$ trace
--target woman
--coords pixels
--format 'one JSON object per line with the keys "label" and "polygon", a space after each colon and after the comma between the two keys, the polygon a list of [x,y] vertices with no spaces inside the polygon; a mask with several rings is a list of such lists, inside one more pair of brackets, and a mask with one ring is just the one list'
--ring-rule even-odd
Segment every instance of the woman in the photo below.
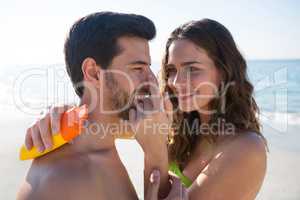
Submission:
{"label": "woman", "polygon": [[[253,97],[253,87],[248,79],[246,70],[247,68],[246,61],[240,53],[230,33],[224,26],[217,22],[209,19],[189,22],[179,27],[172,32],[167,42],[162,67],[160,80],[162,93],[170,99],[165,106],[168,111],[172,111],[172,133],[168,144],[169,154],[169,159],[174,165],[178,165],[190,186],[187,190],[189,199],[231,199],[255,199],[263,181],[266,169],[266,143],[260,131],[260,125],[257,117],[258,108]],[[27,133],[27,146],[32,146],[31,133]],[[180,190],[174,184],[173,191]],[[50,140],[44,137],[42,141]]]}
{"label": "woman", "polygon": [[193,182],[188,192],[190,199],[254,199],[262,183],[266,166],[266,158],[265,143],[260,131],[260,125],[257,117],[258,108],[253,97],[253,87],[247,78],[246,67],[246,62],[238,50],[230,33],[224,26],[213,20],[206,19],[199,21],[192,21],[181,26],[173,31],[167,42],[162,68],[161,85],[162,91],[168,93],[171,98],[173,109],[173,121],[174,133],[169,145],[169,160],[177,162],[185,175]]}

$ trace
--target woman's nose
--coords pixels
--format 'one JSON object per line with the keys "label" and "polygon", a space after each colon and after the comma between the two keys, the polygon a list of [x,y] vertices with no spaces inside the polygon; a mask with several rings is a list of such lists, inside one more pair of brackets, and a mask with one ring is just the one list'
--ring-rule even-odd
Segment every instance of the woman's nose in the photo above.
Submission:
{"label": "woman's nose", "polygon": [[187,80],[186,79],[183,75],[183,74],[179,72],[179,73],[176,74],[173,79],[172,82],[173,87],[176,87],[174,88],[179,89],[185,85]]}

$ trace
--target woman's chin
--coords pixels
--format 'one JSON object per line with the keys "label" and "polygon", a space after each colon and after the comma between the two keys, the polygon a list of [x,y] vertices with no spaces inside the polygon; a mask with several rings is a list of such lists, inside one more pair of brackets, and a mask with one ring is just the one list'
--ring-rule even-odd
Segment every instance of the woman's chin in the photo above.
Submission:
{"label": "woman's chin", "polygon": [[190,112],[196,110],[196,108],[191,104],[184,104],[186,103],[182,104],[179,103],[179,109],[184,112]]}

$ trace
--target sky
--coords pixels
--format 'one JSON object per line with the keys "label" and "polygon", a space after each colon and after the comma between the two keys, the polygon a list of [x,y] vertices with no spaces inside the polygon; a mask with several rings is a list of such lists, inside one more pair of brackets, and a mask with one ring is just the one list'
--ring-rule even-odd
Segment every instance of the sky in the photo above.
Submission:
{"label": "sky", "polygon": [[136,0],[132,1],[112,0],[93,0],[77,1],[79,0],[65,1],[56,0],[46,1],[22,0],[18,1],[14,0],[8,1],[0,0],[0,69],[11,65],[50,64],[63,63],[63,45],[66,33],[73,22],[77,19],[93,12],[102,11],[112,11],[141,14],[146,16],[153,20],[157,28],[157,36],[150,44],[152,59],[155,62],[160,62],[166,40],[171,31],[181,24],[191,20],[196,20],[204,18],[210,18],[218,21],[227,27],[232,34],[243,55],[248,59],[300,59],[300,1],[294,0],[268,0],[260,1],[258,0],[246,1],[241,0],[237,1],[188,0],[182,1],[171,0],[163,1],[156,0],[148,1]]}

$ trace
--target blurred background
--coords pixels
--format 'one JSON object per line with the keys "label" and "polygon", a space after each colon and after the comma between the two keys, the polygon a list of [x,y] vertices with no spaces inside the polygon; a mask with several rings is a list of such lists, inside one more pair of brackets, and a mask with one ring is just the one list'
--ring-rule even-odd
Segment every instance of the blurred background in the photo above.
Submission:
{"label": "blurred background", "polygon": [[[148,1],[124,1],[120,0],[108,1],[99,0],[71,1],[36,1],[32,0],[22,1],[13,0],[9,1],[0,0],[0,113],[0,126],[1,130],[0,149],[0,199],[15,199],[16,191],[31,163],[18,161],[18,149],[23,143],[26,129],[38,116],[41,110],[50,105],[74,103],[78,101],[65,70],[63,56],[63,45],[66,33],[75,20],[92,12],[105,11],[111,11],[142,14],[153,20],[157,28],[157,37],[150,43],[153,72],[158,73],[166,39],[173,29],[185,22],[205,18],[210,18],[218,21],[227,27],[232,34],[242,53],[247,60],[249,76],[255,87],[255,97],[261,110],[260,117],[263,123],[263,133],[269,142],[268,166],[266,178],[257,199],[262,200],[300,200],[300,189],[299,185],[300,175],[300,144],[300,45],[300,1],[295,0],[277,1],[272,0],[258,1],[211,1],[206,0],[176,1],[160,1],[156,0]],[[118,141],[118,149],[139,195],[143,195],[143,155],[135,141]]]}

